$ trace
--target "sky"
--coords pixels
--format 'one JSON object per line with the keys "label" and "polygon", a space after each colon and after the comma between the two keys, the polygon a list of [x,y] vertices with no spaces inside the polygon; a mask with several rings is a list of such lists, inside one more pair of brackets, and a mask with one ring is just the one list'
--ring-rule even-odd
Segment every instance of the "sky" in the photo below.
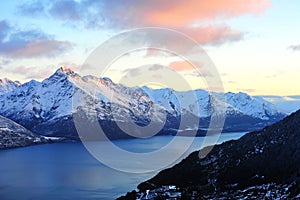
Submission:
{"label": "sky", "polygon": [[[172,29],[184,34],[198,43],[205,51],[214,64],[221,78],[225,91],[238,92],[244,92],[254,95],[300,95],[300,27],[299,23],[300,15],[300,1],[294,0],[287,1],[273,0],[212,0],[208,1],[190,0],[154,0],[150,1],[142,0],[100,0],[60,0],[22,1],[12,0],[0,2],[0,78],[7,78],[24,82],[35,79],[40,81],[52,74],[59,66],[66,66],[82,74],[99,75],[84,63],[89,56],[99,45],[120,33],[134,29],[146,27],[156,27]],[[105,75],[116,81],[130,69],[132,74],[137,72],[136,67],[147,65],[165,65],[188,80],[194,88],[205,88],[205,74],[200,77],[194,71],[193,67],[185,60],[168,52],[141,50],[120,57],[112,63],[111,67]],[[175,38],[168,38],[169,45],[177,44]]]}

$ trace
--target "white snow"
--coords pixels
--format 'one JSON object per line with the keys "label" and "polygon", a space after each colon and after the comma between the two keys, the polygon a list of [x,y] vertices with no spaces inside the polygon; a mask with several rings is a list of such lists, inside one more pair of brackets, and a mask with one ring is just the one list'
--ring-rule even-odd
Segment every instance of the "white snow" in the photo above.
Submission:
{"label": "white snow", "polygon": [[16,81],[12,81],[6,78],[2,79],[0,79],[0,95],[7,93],[13,90],[19,86],[20,84],[20,82]]}
{"label": "white snow", "polygon": [[[246,115],[264,120],[268,120],[270,116],[280,114],[280,111],[272,104],[258,97],[252,97],[244,93],[225,93],[226,101],[221,98],[222,94],[211,94],[206,91],[201,89],[193,91],[177,92],[172,89],[167,88],[163,89],[151,89],[147,87],[137,88],[139,87],[131,88],[118,84],[113,83],[109,78],[99,78],[92,76],[86,76],[82,77],[69,69],[63,67],[59,69],[50,77],[41,82],[33,81],[14,87],[10,86],[11,90],[9,92],[2,94],[0,104],[0,113],[7,115],[5,116],[14,115],[19,119],[29,119],[35,117],[46,121],[69,116],[81,109],[85,111],[90,116],[96,115],[103,119],[113,114],[115,119],[121,121],[127,121],[132,112],[136,116],[141,116],[145,118],[151,118],[161,122],[166,114],[166,111],[175,116],[182,114],[191,114],[198,117],[209,117],[213,114],[220,114],[212,108],[221,106],[226,108],[226,114],[233,115]],[[5,79],[2,83],[6,88],[7,83],[14,85],[11,81]],[[1,95],[1,87],[0,83],[0,93]]]}

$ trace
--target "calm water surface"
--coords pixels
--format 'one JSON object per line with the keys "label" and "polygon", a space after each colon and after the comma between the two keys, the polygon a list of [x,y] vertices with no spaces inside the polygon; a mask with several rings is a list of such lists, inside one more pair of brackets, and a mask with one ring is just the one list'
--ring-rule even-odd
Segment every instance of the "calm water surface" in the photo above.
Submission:
{"label": "calm water surface", "polygon": [[[154,171],[146,173],[127,173],[114,170],[99,162],[92,156],[89,153],[79,141],[74,143],[59,143],[33,146],[22,148],[0,151],[0,199],[6,200],[13,199],[35,200],[42,199],[50,200],[57,199],[79,199],[113,199],[130,191],[136,188],[139,183],[148,179],[155,175],[159,171]],[[146,139],[122,140],[115,141],[116,145],[124,149],[134,152],[148,152],[159,149],[174,138],[171,136],[159,136]],[[237,139],[246,133],[244,131],[239,133],[230,133],[222,134],[219,139],[218,143],[233,139]],[[203,141],[203,137],[196,137],[191,147],[185,155],[200,148]],[[129,166],[135,164],[126,162],[126,157],[119,161],[120,165]],[[183,147],[178,144],[178,149],[173,149],[180,151]],[[183,142],[186,138],[184,137],[179,137]],[[120,158],[111,158],[115,160]],[[106,145],[101,143],[98,145]]]}

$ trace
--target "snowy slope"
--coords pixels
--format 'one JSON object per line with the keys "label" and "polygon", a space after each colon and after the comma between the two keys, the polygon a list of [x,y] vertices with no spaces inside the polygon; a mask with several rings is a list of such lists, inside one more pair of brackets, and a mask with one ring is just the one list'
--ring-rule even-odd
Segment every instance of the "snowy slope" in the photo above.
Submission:
{"label": "snowy slope", "polygon": [[193,91],[177,92],[172,89],[167,88],[154,90],[146,87],[143,87],[146,93],[152,98],[154,102],[160,104],[170,112],[180,113],[180,109],[185,110],[201,118],[210,117],[212,113],[212,96],[215,98],[213,103],[219,104],[223,103],[226,108],[226,115],[246,115],[255,118],[263,120],[270,120],[281,116],[287,115],[276,107],[276,106],[260,97],[252,97],[245,93],[233,93],[229,92],[224,94],[222,99],[217,97],[221,97],[221,94],[209,94],[209,92],[200,89]]}
{"label": "snowy slope", "polygon": [[28,136],[32,136],[33,138],[34,134],[33,133],[22,126],[14,122],[13,121],[2,116],[0,116],[0,131],[9,130],[11,130],[17,133],[22,134]]}
{"label": "snowy slope", "polygon": [[271,95],[273,96],[257,96],[264,99],[270,102],[285,112],[286,112],[289,114],[295,112],[300,109],[300,97],[299,95],[289,96],[277,96]]}
{"label": "snowy slope", "polygon": [[[163,119],[164,111],[162,107],[154,109],[152,101],[142,90],[138,89],[128,88],[121,85],[115,84],[110,80],[106,78],[98,78],[91,76],[82,77],[70,70],[65,68],[60,68],[50,77],[41,82],[31,81],[22,85],[14,90],[3,95],[0,101],[0,113],[5,116],[16,121],[25,126],[34,130],[38,126],[44,125],[53,126],[57,126],[61,123],[67,123],[71,126],[69,121],[74,113],[84,112],[91,121],[95,115],[101,120],[109,120],[114,121],[129,122],[133,121],[147,124],[150,118],[159,121]],[[43,130],[52,135],[55,132],[48,130]]]}
{"label": "snowy slope", "polygon": [[20,82],[16,81],[12,81],[6,78],[2,79],[0,79],[0,95],[1,95],[10,91],[14,90],[16,88],[20,85],[21,85]]}
{"label": "snowy slope", "polygon": [[[209,119],[212,114],[216,114],[213,105],[222,105],[227,108],[226,113],[229,123],[241,123],[236,121],[237,118],[252,123],[275,121],[280,119],[286,115],[281,112],[272,104],[260,98],[247,96],[249,95],[242,93],[235,94],[231,93],[225,94],[226,101],[217,97],[221,94],[210,95],[206,90],[200,90],[181,92],[177,92],[171,89],[151,89],[147,87],[136,87],[132,88],[113,83],[109,78],[99,78],[92,76],[86,76],[82,77],[69,69],[62,67],[56,71],[53,75],[39,83],[33,80],[18,87],[4,94],[0,97],[0,114],[21,124],[35,133],[46,135],[55,135],[72,136],[76,137],[76,130],[72,119],[74,114],[79,115],[90,121],[99,121],[110,131],[112,135],[119,131],[114,122],[129,123],[133,123],[145,126],[151,122],[158,124],[166,124],[165,128],[176,128],[180,120],[180,117],[184,115],[191,119],[198,118]],[[186,127],[198,127],[197,123],[195,125]]]}
{"label": "snowy slope", "polygon": [[180,115],[182,111],[183,112],[189,112],[198,117],[208,117],[211,115],[210,110],[208,107],[209,101],[209,95],[207,91],[201,90],[183,92],[179,92],[175,91],[174,90],[169,88],[157,89],[151,89],[147,87],[143,87],[143,89],[148,95],[152,100],[155,103],[160,105],[165,108],[168,112],[173,114],[174,115]]}
{"label": "snowy slope", "polygon": [[240,92],[238,93],[232,93],[230,92],[225,94],[226,98],[226,102],[234,107],[243,113],[253,117],[258,118],[264,120],[273,120],[271,119],[278,117],[276,116],[284,115],[285,114],[276,107],[276,106],[260,97],[252,97],[249,95],[245,93]]}

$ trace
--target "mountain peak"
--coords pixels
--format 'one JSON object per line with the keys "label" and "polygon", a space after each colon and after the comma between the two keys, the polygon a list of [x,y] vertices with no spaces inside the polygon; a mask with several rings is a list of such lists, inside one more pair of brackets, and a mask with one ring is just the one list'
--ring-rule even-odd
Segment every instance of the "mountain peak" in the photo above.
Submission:
{"label": "mountain peak", "polygon": [[75,74],[75,72],[69,68],[65,66],[61,66],[56,72],[57,73],[62,73],[68,75]]}
{"label": "mountain peak", "polygon": [[1,85],[6,83],[10,81],[9,79],[5,78],[1,79],[0,78],[0,83]]}
{"label": "mountain peak", "polygon": [[58,69],[57,69],[55,73],[48,78],[42,81],[43,85],[46,86],[44,85],[49,85],[54,84],[54,83],[62,80],[63,79],[65,80],[71,77],[74,78],[80,77],[79,75],[69,68],[68,68],[64,66],[63,66]]}
{"label": "mountain peak", "polygon": [[75,77],[79,77],[79,75],[71,69],[65,66],[61,66],[60,68],[56,70],[56,72],[51,76],[60,77],[70,77],[68,76]]}
{"label": "mountain peak", "polygon": [[7,78],[2,78],[4,79],[0,79],[0,95],[11,91],[15,89],[16,88],[22,84],[18,81],[13,81]]}
{"label": "mountain peak", "polygon": [[11,84],[11,83],[16,85],[20,85],[21,83],[18,81],[13,81],[7,78],[2,78],[4,79],[0,79],[0,85],[4,85]]}

